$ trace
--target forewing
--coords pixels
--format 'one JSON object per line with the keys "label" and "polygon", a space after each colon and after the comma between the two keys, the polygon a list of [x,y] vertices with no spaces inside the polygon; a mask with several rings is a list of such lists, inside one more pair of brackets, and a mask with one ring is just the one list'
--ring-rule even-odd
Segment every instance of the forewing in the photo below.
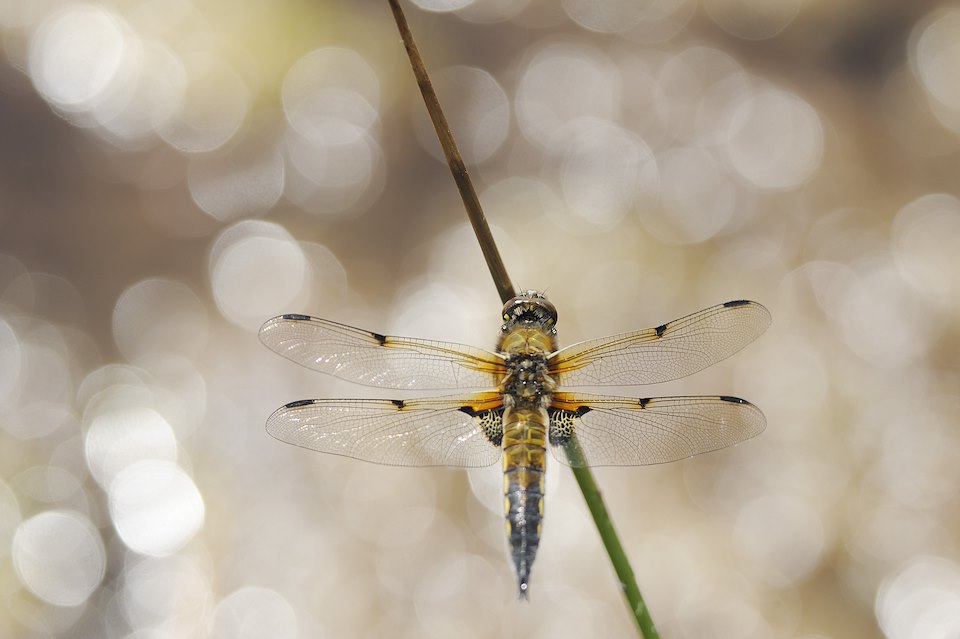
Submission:
{"label": "forewing", "polygon": [[548,363],[549,369],[561,387],[626,385],[659,383],[690,375],[730,356],[754,340],[770,326],[770,314],[762,305],[748,301],[732,301],[706,309],[655,328],[578,343],[560,350],[551,356]]}
{"label": "forewing", "polygon": [[269,434],[282,441],[313,450],[350,457],[374,463],[397,466],[449,466],[472,467],[491,465],[500,458],[502,400],[497,393],[482,393],[468,397],[415,400],[302,400],[285,405],[270,416],[266,426]]}
{"label": "forewing", "polygon": [[446,390],[457,389],[484,389],[496,387],[505,374],[503,358],[494,353],[458,344],[381,335],[329,321],[302,315],[284,315],[268,320],[260,330],[260,340],[273,351],[305,367],[368,386],[403,390],[412,389]]}
{"label": "forewing", "polygon": [[[763,431],[766,424],[764,416],[759,409],[745,400],[730,396],[671,397],[643,399],[599,396],[583,394],[556,393],[553,398],[550,414],[550,440],[554,456],[563,463],[575,466],[629,466],[664,463],[723,448],[751,438]],[[575,448],[568,446],[572,435],[583,452],[583,462],[578,460]]]}

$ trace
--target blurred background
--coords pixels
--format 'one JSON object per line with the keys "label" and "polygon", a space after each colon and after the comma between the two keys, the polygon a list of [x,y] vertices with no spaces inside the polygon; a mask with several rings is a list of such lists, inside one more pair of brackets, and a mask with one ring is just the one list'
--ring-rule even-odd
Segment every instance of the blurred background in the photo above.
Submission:
{"label": "blurred background", "polygon": [[[383,396],[300,368],[261,347],[255,333],[265,319],[284,312],[307,313],[382,332],[493,346],[501,307],[441,156],[385,1],[0,0],[0,635],[7,637],[187,638],[394,637],[633,637],[614,574],[568,469],[550,465],[543,540],[526,605],[518,603],[503,529],[500,467],[464,471],[385,468],[297,449],[269,438],[262,425],[272,409],[298,398]],[[748,298],[767,305],[775,323],[753,346],[709,371],[657,388],[613,389],[628,394],[736,394],[760,405],[769,420],[766,433],[735,448],[660,467],[599,469],[597,477],[662,636],[681,638],[944,638],[960,636],[960,367],[960,4],[896,0],[411,0],[404,5],[516,285],[546,291],[559,310],[561,344],[652,326],[726,300]]]}

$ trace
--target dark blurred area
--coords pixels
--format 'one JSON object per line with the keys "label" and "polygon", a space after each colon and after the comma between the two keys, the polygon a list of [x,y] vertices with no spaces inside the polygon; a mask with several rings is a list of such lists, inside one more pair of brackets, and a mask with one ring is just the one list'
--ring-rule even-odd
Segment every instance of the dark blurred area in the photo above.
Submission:
{"label": "dark blurred area", "polygon": [[[255,333],[265,319],[286,312],[307,313],[386,333],[493,346],[501,307],[424,109],[386,1],[298,2],[0,0],[0,635],[7,637],[547,637],[634,636],[616,581],[569,471],[550,465],[543,541],[527,605],[517,604],[503,536],[499,468],[464,471],[386,468],[309,453],[271,440],[262,425],[272,409],[298,398],[368,396],[372,393],[298,368],[261,347]],[[661,387],[622,390],[635,395],[732,394],[747,397],[767,414],[768,431],[739,447],[660,467],[598,470],[597,476],[662,636],[697,639],[871,637],[930,639],[960,636],[960,366],[960,5],[939,2],[775,0],[411,0],[405,8],[515,284],[545,291],[559,310],[562,344],[655,325],[725,300],[751,298],[770,308],[775,324],[755,345],[706,373]]]}

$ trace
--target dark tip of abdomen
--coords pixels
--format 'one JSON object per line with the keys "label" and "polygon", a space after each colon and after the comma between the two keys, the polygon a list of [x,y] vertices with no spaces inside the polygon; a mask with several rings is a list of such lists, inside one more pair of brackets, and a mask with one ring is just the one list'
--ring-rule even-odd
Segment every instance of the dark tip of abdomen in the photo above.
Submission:
{"label": "dark tip of abdomen", "polygon": [[521,580],[518,585],[518,598],[523,601],[529,601],[528,584],[525,580]]}

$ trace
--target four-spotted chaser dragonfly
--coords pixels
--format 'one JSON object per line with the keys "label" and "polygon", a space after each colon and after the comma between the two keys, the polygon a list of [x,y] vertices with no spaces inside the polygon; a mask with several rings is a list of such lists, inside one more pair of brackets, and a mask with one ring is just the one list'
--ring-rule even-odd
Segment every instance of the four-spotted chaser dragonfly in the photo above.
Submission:
{"label": "four-spotted chaser dragonfly", "polygon": [[303,315],[286,314],[267,321],[259,332],[262,342],[272,350],[306,367],[350,381],[381,388],[476,391],[469,394],[413,400],[319,399],[294,401],[269,416],[266,429],[275,438],[301,447],[386,465],[473,467],[491,465],[502,457],[507,531],[521,598],[526,598],[530,570],[539,544],[543,512],[544,478],[547,441],[556,459],[568,465],[625,466],[669,462],[734,444],[759,434],[766,426],[762,412],[744,399],[728,396],[640,398],[593,395],[566,390],[577,387],[641,385],[669,381],[697,372],[737,352],[761,334],[771,323],[766,308],[751,301],[730,301],[659,326],[557,348],[557,309],[539,293],[530,291],[509,301],[503,308],[503,323],[494,353],[457,344],[382,335]]}

